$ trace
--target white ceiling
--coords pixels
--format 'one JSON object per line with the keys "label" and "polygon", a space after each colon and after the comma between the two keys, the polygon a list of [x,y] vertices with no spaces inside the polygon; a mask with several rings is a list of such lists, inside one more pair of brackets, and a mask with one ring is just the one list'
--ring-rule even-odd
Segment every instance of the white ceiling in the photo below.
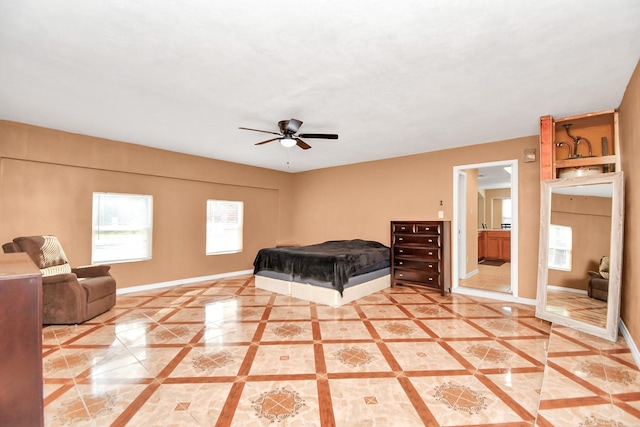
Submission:
{"label": "white ceiling", "polygon": [[494,189],[511,188],[511,173],[503,166],[491,166],[487,167],[478,168],[478,189]]}
{"label": "white ceiling", "polygon": [[[640,55],[640,0],[407,0],[243,1],[93,0],[0,0],[0,118],[68,131],[262,167],[295,172],[538,134],[539,115],[564,116],[618,107]],[[276,142],[255,147],[270,135],[240,130],[239,126],[277,131],[278,120],[293,118],[304,121],[301,133],[339,133],[339,140],[305,140],[314,148],[304,151],[296,147],[287,150]]]}

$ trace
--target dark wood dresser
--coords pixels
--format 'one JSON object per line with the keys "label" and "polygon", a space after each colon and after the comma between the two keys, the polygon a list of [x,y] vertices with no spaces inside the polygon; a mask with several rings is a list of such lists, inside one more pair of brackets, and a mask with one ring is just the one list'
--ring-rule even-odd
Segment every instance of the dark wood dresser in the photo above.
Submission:
{"label": "dark wood dresser", "polygon": [[441,295],[445,295],[445,291],[450,290],[450,221],[391,221],[391,268],[392,286],[398,284],[426,286],[440,291]]}
{"label": "dark wood dresser", "polygon": [[42,308],[41,273],[26,253],[12,253],[10,254],[0,254],[0,339],[2,343],[2,351],[0,351],[0,426],[44,426],[43,407],[42,329]]}

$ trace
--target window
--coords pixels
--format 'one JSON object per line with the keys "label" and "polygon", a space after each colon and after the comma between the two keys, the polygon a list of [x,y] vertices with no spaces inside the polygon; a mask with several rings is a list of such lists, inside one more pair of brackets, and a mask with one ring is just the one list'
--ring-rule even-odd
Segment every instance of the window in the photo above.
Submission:
{"label": "window", "polygon": [[215,254],[242,252],[243,230],[243,202],[235,201],[207,200],[206,255]]}
{"label": "window", "polygon": [[501,224],[506,225],[501,228],[511,228],[512,214],[512,206],[511,199],[509,198],[504,198],[506,199],[502,199],[502,215]]}
{"label": "window", "polygon": [[549,233],[549,243],[548,266],[549,268],[558,270],[571,271],[572,238],[572,231],[571,227],[550,224]]}
{"label": "window", "polygon": [[108,193],[93,193],[93,200],[92,263],[122,262],[143,260],[151,258],[152,217],[152,196],[146,195]]}

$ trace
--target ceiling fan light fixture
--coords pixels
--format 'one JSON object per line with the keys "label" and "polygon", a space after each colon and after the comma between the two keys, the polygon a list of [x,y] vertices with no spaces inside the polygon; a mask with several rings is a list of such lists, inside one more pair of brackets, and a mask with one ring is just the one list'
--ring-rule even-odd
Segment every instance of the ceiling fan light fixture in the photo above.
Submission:
{"label": "ceiling fan light fixture", "polygon": [[290,148],[296,145],[297,143],[298,142],[294,139],[290,137],[283,137],[285,138],[281,138],[280,141],[281,145],[287,148]]}
{"label": "ceiling fan light fixture", "polygon": [[322,134],[318,133],[300,134],[296,134],[303,122],[293,118],[289,120],[282,120],[278,122],[278,126],[281,132],[276,132],[264,130],[243,127],[239,127],[239,129],[270,134],[278,136],[253,144],[256,145],[261,145],[275,141],[279,141],[283,147],[288,148],[296,146],[303,150],[307,150],[313,148],[300,138],[334,139],[338,139],[338,134]]}

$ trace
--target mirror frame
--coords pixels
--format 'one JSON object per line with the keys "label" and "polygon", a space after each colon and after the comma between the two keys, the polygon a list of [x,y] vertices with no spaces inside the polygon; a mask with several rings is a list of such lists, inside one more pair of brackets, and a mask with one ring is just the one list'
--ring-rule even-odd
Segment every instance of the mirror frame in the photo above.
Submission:
{"label": "mirror frame", "polygon": [[[620,302],[624,215],[624,209],[623,172],[611,172],[592,176],[556,179],[541,182],[541,201],[537,296],[536,317],[564,326],[570,327],[611,341],[617,341],[620,312]],[[553,189],[563,187],[603,184],[613,184],[610,247],[610,264],[606,324],[604,328],[546,311],[547,296],[549,228],[551,212],[551,197]]]}

